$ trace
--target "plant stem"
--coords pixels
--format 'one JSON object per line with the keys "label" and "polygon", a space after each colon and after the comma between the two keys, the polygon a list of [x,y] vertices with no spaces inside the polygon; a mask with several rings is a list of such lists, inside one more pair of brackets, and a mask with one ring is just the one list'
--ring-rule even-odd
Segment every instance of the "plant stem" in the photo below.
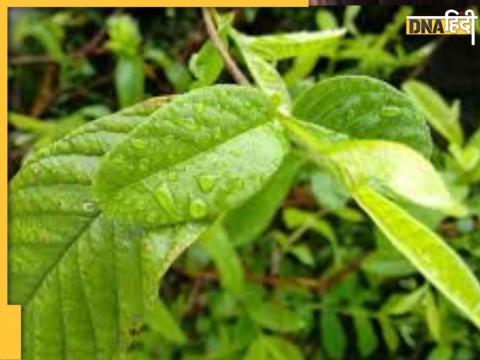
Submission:
{"label": "plant stem", "polygon": [[219,35],[211,14],[212,10],[207,8],[202,8],[203,19],[205,24],[208,35],[214,46],[218,51],[222,57],[224,61],[226,67],[236,82],[242,85],[250,85],[250,83],[231,56],[226,48],[224,43]]}

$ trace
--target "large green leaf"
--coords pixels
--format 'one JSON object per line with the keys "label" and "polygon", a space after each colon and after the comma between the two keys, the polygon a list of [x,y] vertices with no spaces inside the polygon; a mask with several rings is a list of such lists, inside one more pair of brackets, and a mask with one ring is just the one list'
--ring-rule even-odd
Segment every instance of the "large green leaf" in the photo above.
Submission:
{"label": "large green leaf", "polygon": [[355,192],[354,197],[360,205],[368,214],[397,249],[412,262],[415,267],[452,302],[461,309],[464,313],[476,326],[480,328],[480,286],[474,275],[457,254],[440,238],[436,234],[413,218],[405,211],[366,185]]}
{"label": "large green leaf", "polygon": [[[85,126],[32,156],[11,183],[9,205],[9,254],[10,302],[23,305],[23,359],[91,358],[110,359],[127,348],[130,342],[130,330],[143,323],[149,323],[152,328],[161,331],[158,322],[165,318],[165,311],[158,299],[158,286],[161,275],[181,251],[199,236],[206,226],[198,223],[147,230],[140,227],[126,225],[106,218],[99,209],[91,192],[91,184],[103,156],[120,142],[154,110],[166,100],[154,99],[138,106],[93,122]],[[178,340],[178,330],[172,328],[172,340]]]}
{"label": "large green leaf", "polygon": [[195,90],[177,98],[151,115],[147,121],[134,130],[130,136],[103,159],[94,188],[103,209],[109,214],[129,222],[149,224],[171,224],[211,217],[240,204],[260,189],[279,166],[288,147],[281,130],[274,120],[273,108],[268,98],[258,90],[246,87],[225,85]]}
{"label": "large green leaf", "polygon": [[317,124],[338,132],[346,134],[353,138],[366,139],[385,139],[404,143],[419,151],[429,158],[432,148],[430,134],[426,123],[422,115],[415,107],[406,95],[384,82],[364,76],[339,76],[320,82],[299,96],[294,104],[293,113],[299,119]]}
{"label": "large green leaf", "polygon": [[291,117],[284,116],[280,118],[284,125],[291,133],[296,141],[311,151],[314,158],[318,163],[334,173],[351,190],[369,183],[380,189],[396,194],[416,204],[441,210],[449,214],[458,215],[464,214],[465,210],[450,194],[442,179],[433,166],[421,155],[407,146],[396,142],[380,140],[348,140],[342,135],[315,124],[297,120]]}

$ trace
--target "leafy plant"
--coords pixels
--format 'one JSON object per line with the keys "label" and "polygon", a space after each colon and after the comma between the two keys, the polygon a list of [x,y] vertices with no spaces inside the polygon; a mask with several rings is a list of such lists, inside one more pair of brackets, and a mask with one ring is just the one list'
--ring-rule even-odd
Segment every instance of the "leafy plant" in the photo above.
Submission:
{"label": "leafy plant", "polygon": [[[401,11],[383,34],[376,36],[361,35],[354,22],[360,8],[347,8],[341,29],[332,13],[322,10],[316,15],[321,31],[254,36],[233,28],[233,16],[204,10],[204,16],[215,26],[209,38],[188,64],[196,80],[192,83],[185,67],[172,68],[176,63],[160,50],[151,48],[144,56],[160,65],[179,92],[193,88],[182,94],[141,100],[144,93],[141,35],[131,18],[117,15],[109,20],[109,47],[117,58],[115,72],[118,102],[124,109],[79,126],[67,134],[45,140],[46,145],[31,153],[10,185],[9,203],[10,302],[23,304],[23,355],[25,359],[89,358],[176,358],[175,348],[184,346],[188,337],[176,322],[195,306],[197,289],[166,306],[159,298],[159,284],[169,281],[166,271],[188,247],[182,268],[172,269],[189,278],[218,279],[222,290],[207,293],[209,315],[194,323],[195,332],[214,340],[208,342],[208,359],[299,359],[322,356],[345,358],[350,341],[341,316],[352,318],[356,352],[364,359],[378,351],[382,340],[393,355],[404,341],[412,347],[415,320],[407,317],[421,312],[434,345],[429,358],[450,357],[458,340],[443,320],[458,324],[459,314],[480,328],[480,286],[471,268],[431,226],[447,216],[466,228],[479,208],[465,196],[461,196],[429,160],[434,148],[427,121],[450,142],[447,161],[459,187],[476,183],[479,142],[476,134],[466,144],[459,121],[459,105],[450,106],[428,86],[411,80],[404,85],[405,94],[383,81],[364,75],[335,75],[298,89],[299,83],[312,72],[321,57],[329,57],[331,73],[338,61],[361,55],[358,46],[375,48],[370,58],[359,57],[358,72],[372,74],[388,63],[389,71],[405,63],[385,52],[385,44],[395,38],[407,9]],[[417,287],[417,277],[407,293],[397,291],[382,299],[378,292],[384,278],[408,275],[418,272],[429,282]],[[285,196],[295,184],[310,184],[321,209],[284,203]],[[48,123],[13,115],[10,122],[17,127],[43,134]],[[225,69],[236,77],[246,67],[252,85],[216,84]],[[308,337],[311,329],[318,329],[322,351],[297,345]],[[352,263],[362,249],[361,237],[375,238],[376,250]],[[303,275],[320,264],[328,277],[315,281]],[[282,225],[266,232],[281,205]],[[205,358],[189,347],[182,354],[183,359]],[[300,265],[299,276],[287,278],[278,275]],[[304,240],[309,233],[312,241],[324,241],[329,245],[315,248]],[[280,73],[278,61],[292,60],[290,69]],[[367,278],[366,285],[351,270],[361,268]],[[473,255],[477,250],[468,242],[464,248]],[[267,251],[271,264],[259,261]],[[208,272],[197,272],[209,265]]]}

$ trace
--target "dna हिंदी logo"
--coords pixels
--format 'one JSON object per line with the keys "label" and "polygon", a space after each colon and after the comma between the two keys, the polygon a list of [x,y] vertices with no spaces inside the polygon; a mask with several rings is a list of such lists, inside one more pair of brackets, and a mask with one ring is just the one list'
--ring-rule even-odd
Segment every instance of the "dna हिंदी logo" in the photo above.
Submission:
{"label": "dna \u0939\u093f\u0902\u0926\u0940 logo", "polygon": [[471,35],[471,45],[475,45],[475,23],[478,18],[475,14],[473,10],[469,9],[461,13],[452,9],[446,11],[444,16],[407,16],[406,21],[406,35]]}

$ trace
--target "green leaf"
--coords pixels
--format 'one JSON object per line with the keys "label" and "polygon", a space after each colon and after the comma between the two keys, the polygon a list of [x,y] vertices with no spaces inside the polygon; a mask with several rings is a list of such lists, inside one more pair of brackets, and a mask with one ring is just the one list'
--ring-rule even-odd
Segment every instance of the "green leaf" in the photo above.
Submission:
{"label": "green leaf", "polygon": [[280,337],[274,336],[261,335],[251,344],[244,359],[245,360],[302,360],[304,357],[300,350],[292,343]]}
{"label": "green leaf", "polygon": [[181,329],[178,324],[176,320],[173,316],[169,311],[166,305],[157,297],[152,298],[152,303],[151,309],[148,314],[148,322],[150,327],[156,332],[162,335],[166,339],[179,344],[184,344],[187,340],[186,336]]}
{"label": "green leaf", "polygon": [[180,93],[184,92],[188,90],[192,81],[191,75],[186,67],[179,61],[177,61],[169,56],[168,56],[166,52],[160,49],[156,48],[149,48],[145,53],[145,58],[153,61],[157,64],[163,69],[166,76],[170,83],[174,85],[176,93]]}
{"label": "green leaf", "polygon": [[465,209],[451,195],[444,183],[442,178],[431,164],[417,152],[402,144],[380,140],[356,140],[350,141],[338,142],[329,147],[323,149],[323,154],[327,162],[333,163],[334,171],[340,172],[340,177],[349,189],[354,189],[368,183],[372,184],[381,190],[385,188],[401,197],[419,205],[443,211],[448,214],[457,215],[464,215]]}
{"label": "green leaf", "polygon": [[302,120],[320,125],[324,127],[347,135],[352,138],[365,139],[384,139],[403,143],[419,151],[427,157],[431,155],[432,147],[430,135],[427,125],[422,115],[415,107],[406,95],[384,82],[364,76],[338,76],[330,79],[321,81],[298,97],[294,103],[293,115]]}
{"label": "green leaf", "polygon": [[117,97],[120,108],[124,108],[132,105],[142,100],[144,95],[144,66],[143,59],[139,56],[120,56],[117,60],[114,72],[114,78]]}
{"label": "green leaf", "polygon": [[419,307],[426,294],[428,289],[426,286],[423,286],[410,293],[404,294],[394,294],[389,297],[382,307],[382,313],[390,315],[403,315],[407,313],[412,312],[415,308]]}
{"label": "green leaf", "polygon": [[332,11],[322,8],[316,12],[315,20],[316,20],[317,27],[321,30],[330,30],[339,28],[337,20],[334,13]]}
{"label": "green leaf", "polygon": [[244,274],[242,265],[237,253],[231,243],[227,233],[221,223],[217,222],[206,232],[202,238],[203,241],[201,243],[207,251],[213,260],[220,275],[221,282],[225,289],[234,294],[241,294],[244,283]]}
{"label": "green leaf", "polygon": [[139,51],[139,47],[142,39],[136,22],[129,15],[120,15],[109,18],[107,24],[108,34],[110,38],[107,44],[108,48],[112,50],[117,58],[114,73],[115,86],[119,106],[122,108],[132,105],[142,100],[144,93],[144,68],[143,59]]}
{"label": "green leaf", "polygon": [[439,345],[432,350],[428,356],[427,360],[449,360],[453,358],[453,354],[454,354],[453,348],[449,345]]}
{"label": "green leaf", "polygon": [[94,190],[100,201],[101,206],[108,214],[130,222],[148,224],[171,224],[212,217],[241,203],[260,190],[280,165],[288,147],[281,130],[275,123],[271,103],[257,89],[228,85],[195,90],[177,97],[171,102],[154,113],[126,139],[102,160],[102,164],[97,175]]}
{"label": "green leaf", "polygon": [[[103,156],[124,140],[133,129],[145,121],[147,116],[164,103],[165,99],[155,99],[87,124],[70,135],[35,153],[11,182],[9,197],[9,256],[10,302],[23,305],[23,359],[42,358],[51,359],[67,357],[110,359],[125,350],[131,340],[130,330],[148,322],[155,328],[163,314],[158,298],[158,280],[178,254],[204,231],[205,226],[198,223],[147,230],[137,226],[129,226],[106,218],[100,211],[91,191],[92,182]],[[180,335],[172,328],[171,339]]]}
{"label": "green leaf", "polygon": [[357,348],[363,358],[367,358],[374,353],[378,346],[378,341],[376,333],[371,320],[367,317],[363,315],[358,315],[353,317],[354,325],[356,333],[356,340]]}
{"label": "green leaf", "polygon": [[414,150],[402,144],[383,140],[342,140],[342,135],[321,126],[302,121],[286,116],[282,116],[281,120],[284,126],[290,131],[297,142],[311,151],[314,159],[323,167],[330,171],[351,191],[367,183],[372,184],[381,190],[396,194],[412,202],[423,206],[441,210],[448,214],[460,216],[465,214],[466,209],[451,196],[441,177],[427,160]]}
{"label": "green leaf", "polygon": [[288,110],[291,106],[291,100],[285,83],[282,78],[273,65],[269,63],[261,57],[249,50],[248,46],[246,43],[246,36],[236,31],[229,32],[240,50],[246,64],[257,85],[269,96],[273,98],[274,102]]}
{"label": "green leaf", "polygon": [[373,274],[382,277],[401,277],[410,275],[416,272],[412,265],[402,256],[396,251],[392,249],[392,251],[388,251],[380,250],[373,253],[362,263],[362,270],[370,274]]}
{"label": "green leaf", "polygon": [[302,360],[304,357],[300,350],[296,345],[291,342],[279,337],[275,336],[267,336],[263,335],[262,338],[263,343],[267,350],[272,360]]}
{"label": "green leaf", "polygon": [[299,348],[289,341],[276,336],[261,335],[251,344],[244,359],[245,360],[303,360],[303,355]]}
{"label": "green leaf", "polygon": [[247,47],[249,51],[259,56],[266,61],[275,61],[302,56],[314,56],[322,52],[328,52],[337,42],[341,37],[345,35],[345,29],[335,29],[322,31],[302,32],[281,34],[257,36],[242,36],[242,43]]}
{"label": "green leaf", "polygon": [[259,192],[254,195],[246,202],[242,205],[228,212],[224,219],[224,225],[229,235],[230,241],[237,245],[244,244],[251,241],[257,237],[267,228],[288,192],[303,162],[301,158],[293,153],[289,153],[285,158],[277,171]]}
{"label": "green leaf", "polygon": [[300,244],[292,247],[289,249],[289,253],[290,253],[296,257],[301,263],[308,266],[312,266],[315,264],[315,260],[313,255],[312,252],[308,246],[304,244]]}
{"label": "green leaf", "polygon": [[397,332],[394,326],[389,318],[385,316],[380,316],[379,321],[380,327],[382,332],[382,336],[388,348],[391,353],[395,352],[398,348],[399,344],[399,337]]}
{"label": "green leaf", "polygon": [[476,278],[462,260],[445,242],[429,229],[393,203],[368,187],[363,187],[355,192],[354,197],[360,205],[369,215],[397,249],[412,262],[415,267],[448,299],[464,312],[464,314],[480,329],[480,286]]}
{"label": "green leaf", "polygon": [[347,340],[346,335],[340,320],[336,313],[326,310],[322,312],[320,320],[321,342],[322,346],[330,357],[337,359],[343,359],[346,351],[347,344]]}
{"label": "green leaf", "polygon": [[[299,314],[276,302],[264,302],[252,301],[247,303],[247,312],[254,321],[263,328],[274,331],[285,333],[298,331],[304,328],[306,324]],[[276,314],[273,317],[272,314]]]}
{"label": "green leaf", "polygon": [[[198,52],[192,55],[188,64],[191,71],[197,79],[192,85],[193,88],[208,86],[213,84],[221,74],[224,67],[223,59],[218,51],[213,44],[211,40],[207,40]],[[233,14],[220,17],[220,23],[218,27],[218,32],[221,39],[223,40],[224,44],[228,46],[227,39],[227,35],[230,29],[233,18]]]}
{"label": "green leaf", "polygon": [[429,331],[432,336],[437,342],[441,342],[441,320],[440,315],[436,301],[433,292],[429,290],[425,297],[425,316]]}
{"label": "green leaf", "polygon": [[410,96],[418,107],[425,115],[430,124],[446,139],[451,143],[459,145],[463,144],[463,132],[459,120],[460,112],[459,110],[459,102],[454,102],[452,106],[449,106],[441,96],[441,95],[428,85],[416,80],[409,80],[402,85],[403,90]]}

